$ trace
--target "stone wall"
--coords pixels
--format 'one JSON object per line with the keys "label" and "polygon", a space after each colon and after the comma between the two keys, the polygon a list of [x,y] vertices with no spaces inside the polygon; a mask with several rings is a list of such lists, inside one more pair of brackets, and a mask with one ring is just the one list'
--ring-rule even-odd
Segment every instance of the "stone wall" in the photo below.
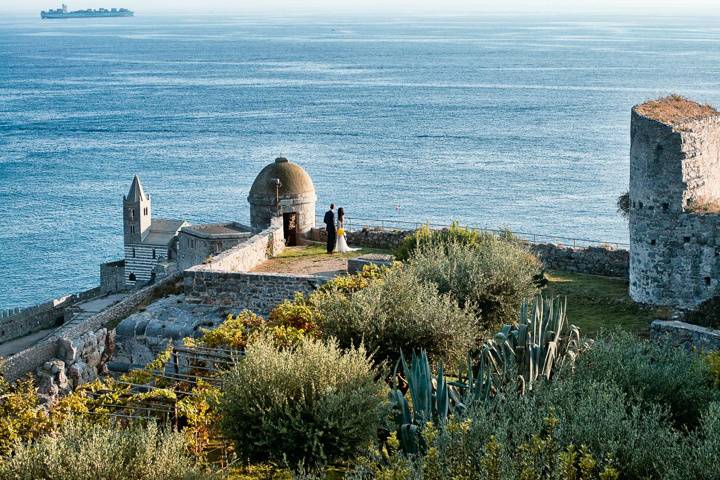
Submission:
{"label": "stone wall", "polygon": [[629,251],[621,249],[614,249],[607,247],[592,247],[578,248],[552,244],[530,244],[529,248],[541,259],[546,269],[623,278],[628,278],[629,258]]}
{"label": "stone wall", "polygon": [[[13,381],[28,373],[33,372],[48,362],[62,354],[60,346],[64,341],[74,342],[90,332],[97,332],[103,329],[112,328],[116,323],[136,310],[138,306],[150,300],[178,282],[181,278],[181,274],[177,273],[163,279],[154,285],[145,287],[129,295],[121,301],[98,313],[78,323],[72,322],[62,326],[50,335],[36,344],[12,356],[6,360],[4,374],[6,379]],[[72,366],[65,363],[63,368],[68,369]]]}
{"label": "stone wall", "polygon": [[320,286],[325,280],[312,275],[295,275],[245,272],[228,272],[208,271],[189,269],[184,272],[184,286],[187,302],[206,305],[230,307],[239,310],[247,309],[262,315],[266,315],[278,304],[287,299],[292,299],[296,292],[310,293]]}
{"label": "stone wall", "polygon": [[125,259],[104,263],[100,265],[100,293],[103,295],[120,292],[125,290]]}
{"label": "stone wall", "polygon": [[[366,227],[359,230],[346,232],[346,239],[349,245],[355,247],[378,248],[392,250],[399,246],[403,239],[414,232],[414,230],[407,230],[385,229],[377,227],[373,228]],[[307,238],[314,241],[326,242],[327,238],[327,234],[325,228],[314,228],[308,233]]]}
{"label": "stone wall", "polygon": [[676,346],[683,346],[687,348],[694,348],[705,351],[716,350],[720,350],[720,330],[715,330],[679,321],[665,321],[657,320],[652,322],[650,329],[651,338],[658,339],[667,339]]}
{"label": "stone wall", "polygon": [[223,224],[217,224],[199,225],[183,227],[178,236],[178,254],[177,263],[180,271],[202,263],[210,258],[223,252],[249,239],[253,233],[253,229],[235,222],[231,222]]}
{"label": "stone wall", "polygon": [[15,339],[38,331],[54,327],[63,323],[65,310],[78,302],[98,296],[100,292],[100,287],[54,299],[35,306],[22,309],[5,310],[0,312],[0,343]]}
{"label": "stone wall", "polygon": [[[594,247],[572,247],[554,244],[528,244],[529,248],[540,258],[547,269],[624,278],[628,278],[629,254],[627,250],[602,246]],[[414,232],[410,230],[406,231],[376,228],[362,228],[364,229],[346,233],[349,245],[363,247],[394,250],[405,237]],[[324,229],[313,229],[309,235],[310,240],[325,242],[327,237]]]}
{"label": "stone wall", "polygon": [[210,258],[206,262],[187,269],[194,271],[207,271],[240,272],[248,271],[269,258],[282,252],[285,246],[282,224],[282,217],[275,217],[270,227],[227,250]]}
{"label": "stone wall", "polygon": [[630,178],[630,210],[629,215],[630,237],[630,294],[633,299],[642,303],[690,308],[715,295],[720,289],[720,215],[694,213],[693,206],[696,202],[720,202],[720,117],[716,116],[672,125],[666,124],[641,115],[634,109],[632,113],[631,131]]}

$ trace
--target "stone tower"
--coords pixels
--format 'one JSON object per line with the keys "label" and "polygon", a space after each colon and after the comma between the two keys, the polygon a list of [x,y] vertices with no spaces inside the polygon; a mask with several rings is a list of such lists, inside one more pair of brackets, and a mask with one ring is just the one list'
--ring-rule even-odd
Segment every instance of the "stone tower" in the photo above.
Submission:
{"label": "stone tower", "polygon": [[256,229],[263,229],[269,227],[272,218],[282,216],[286,240],[290,239],[293,234],[305,234],[315,226],[316,192],[311,178],[304,169],[282,157],[263,168],[256,178],[251,188],[248,198],[250,205],[251,226]]}
{"label": "stone tower", "polygon": [[630,232],[630,295],[636,302],[690,308],[717,294],[720,277],[720,114],[714,109],[677,96],[673,96],[635,106],[631,113],[630,196],[629,226]]}
{"label": "stone tower", "polygon": [[128,193],[123,199],[124,244],[140,244],[145,237],[151,226],[151,201],[149,196],[144,193],[139,177],[135,175]]}

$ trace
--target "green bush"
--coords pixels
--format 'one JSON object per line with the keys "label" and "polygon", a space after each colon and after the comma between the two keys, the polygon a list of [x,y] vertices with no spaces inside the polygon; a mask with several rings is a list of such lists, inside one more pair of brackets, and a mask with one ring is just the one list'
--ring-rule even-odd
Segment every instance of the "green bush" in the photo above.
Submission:
{"label": "green bush", "polygon": [[627,333],[617,332],[598,340],[592,348],[578,359],[577,372],[586,379],[613,382],[629,395],[637,395],[645,405],[657,405],[667,408],[676,424],[681,427],[692,427],[698,424],[701,413],[711,401],[720,400],[720,392],[714,384],[714,377],[710,365],[700,353],[674,347],[670,343],[640,340]]}
{"label": "green bush", "polygon": [[294,350],[276,348],[271,340],[261,337],[247,345],[245,358],[239,361],[224,379],[223,396],[221,410],[223,414],[222,427],[227,437],[235,442],[237,451],[242,459],[282,463],[314,465],[353,457],[359,450],[371,443],[385,413],[384,386],[374,379],[375,375],[364,348],[353,349],[343,352],[333,340],[326,343],[305,337]]}
{"label": "green bush", "polygon": [[338,293],[347,296],[364,289],[375,283],[380,282],[389,269],[388,267],[379,266],[374,264],[364,266],[362,270],[354,274],[340,275],[325,283],[317,290],[318,293],[327,292]]}
{"label": "green bush", "polygon": [[434,359],[444,359],[452,363],[465,359],[466,352],[475,344],[478,333],[473,316],[467,311],[460,308],[450,296],[439,294],[434,284],[422,282],[412,272],[399,268],[388,271],[381,282],[375,282],[368,287],[347,297],[329,292],[321,293],[313,297],[313,301],[321,316],[321,329],[324,336],[337,338],[343,347],[359,345],[362,341],[373,354],[376,361],[396,360],[401,350],[409,354],[413,351],[423,349]]}
{"label": "green bush", "polygon": [[435,283],[440,293],[448,293],[462,306],[474,309],[482,327],[493,330],[504,323],[514,323],[517,319],[517,312],[523,301],[535,295],[538,290],[535,281],[541,270],[541,262],[523,246],[515,241],[510,241],[491,234],[478,234],[475,244],[450,243],[443,245],[427,245],[417,249],[410,258],[408,267],[420,280]]}
{"label": "green bush", "polygon": [[[377,457],[361,462],[354,478],[378,478],[438,480],[457,478],[512,480],[521,479],[667,479],[688,468],[690,461],[701,464],[713,461],[714,433],[706,440],[705,435],[686,437],[674,429],[661,410],[654,408],[642,408],[616,386],[609,383],[581,381],[574,376],[562,380],[543,383],[525,396],[519,396],[513,388],[502,389],[495,402],[475,405],[465,421],[450,420],[442,430],[429,426],[422,430],[427,452],[422,456],[408,457],[399,453],[391,455],[388,468]],[[703,476],[685,478],[709,478],[713,468],[706,468]],[[715,417],[708,416],[708,428],[714,425]],[[690,452],[697,443],[698,449],[708,453]],[[394,434],[388,443],[392,446],[397,443]]]}
{"label": "green bush", "polygon": [[460,226],[457,222],[453,222],[450,227],[439,230],[433,230],[429,226],[425,225],[403,239],[400,245],[395,249],[394,254],[396,259],[402,261],[409,259],[416,249],[428,246],[442,246],[453,243],[472,246],[478,242],[480,235],[478,231],[468,228]]}
{"label": "green bush", "polygon": [[159,430],[153,423],[146,427],[136,426],[127,427],[94,425],[75,420],[64,423],[56,434],[43,436],[35,441],[20,444],[13,455],[0,461],[0,480],[119,480],[123,479],[146,480],[187,480],[201,477],[200,472],[194,468],[183,435],[176,432]]}

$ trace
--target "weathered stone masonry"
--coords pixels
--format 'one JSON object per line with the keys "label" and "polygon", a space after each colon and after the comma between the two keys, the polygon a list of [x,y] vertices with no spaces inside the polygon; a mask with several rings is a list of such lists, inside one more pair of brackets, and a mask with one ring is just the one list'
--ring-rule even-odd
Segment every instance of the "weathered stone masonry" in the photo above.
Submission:
{"label": "weathered stone masonry", "polygon": [[62,297],[31,307],[0,312],[0,343],[15,339],[45,329],[51,328],[62,324],[65,319],[65,311],[71,306],[81,301],[97,296],[100,292],[100,288],[94,288],[87,291]]}
{"label": "weathered stone masonry", "polygon": [[658,339],[669,340],[674,346],[681,346],[691,350],[693,348],[705,351],[720,350],[720,331],[686,323],[681,321],[665,321],[657,320],[652,322],[650,329],[650,336],[654,339]]}
{"label": "weathered stone masonry", "polygon": [[720,116],[714,116],[669,124],[641,115],[636,108],[632,111],[630,174],[630,295],[634,300],[644,303],[691,308],[717,293],[720,277],[720,215],[695,213],[692,207],[695,203],[720,200]]}
{"label": "weathered stone masonry", "polygon": [[280,253],[285,247],[282,231],[282,217],[274,217],[271,222],[271,227],[252,237],[248,240],[214,257],[207,263],[184,270],[184,291],[188,302],[206,305],[225,306],[241,310],[246,309],[265,315],[275,306],[284,300],[292,298],[296,292],[310,293],[323,281],[314,276],[255,273],[249,272],[256,266],[271,257]]}
{"label": "weathered stone masonry", "polygon": [[262,315],[266,315],[278,304],[285,300],[293,298],[297,291],[306,294],[313,291],[321,285],[324,280],[318,277],[310,275],[296,275],[241,272],[223,272],[198,271],[185,273],[184,284],[187,301],[206,305],[225,306],[241,310],[247,309]]}

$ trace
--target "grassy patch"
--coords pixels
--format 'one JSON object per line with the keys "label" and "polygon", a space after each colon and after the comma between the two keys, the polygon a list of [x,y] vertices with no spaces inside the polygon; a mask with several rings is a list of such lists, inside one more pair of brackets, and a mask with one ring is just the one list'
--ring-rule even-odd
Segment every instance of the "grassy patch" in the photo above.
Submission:
{"label": "grassy patch", "polygon": [[623,279],[583,274],[559,272],[550,272],[545,275],[550,281],[542,294],[549,295],[558,295],[567,297],[568,306],[567,311],[569,322],[580,327],[583,335],[594,336],[602,330],[611,330],[618,327],[627,331],[643,336],[648,335],[650,321],[660,318],[666,318],[668,313],[665,309],[647,307],[635,303],[629,298],[627,281]]}
{"label": "grassy patch", "polygon": [[[326,246],[323,244],[312,244],[303,246],[287,247],[278,255],[274,258],[292,258],[325,257],[330,257],[326,252]],[[359,251],[344,253],[333,253],[332,257],[343,258],[354,258],[368,254],[391,254],[391,250],[363,247]]]}

